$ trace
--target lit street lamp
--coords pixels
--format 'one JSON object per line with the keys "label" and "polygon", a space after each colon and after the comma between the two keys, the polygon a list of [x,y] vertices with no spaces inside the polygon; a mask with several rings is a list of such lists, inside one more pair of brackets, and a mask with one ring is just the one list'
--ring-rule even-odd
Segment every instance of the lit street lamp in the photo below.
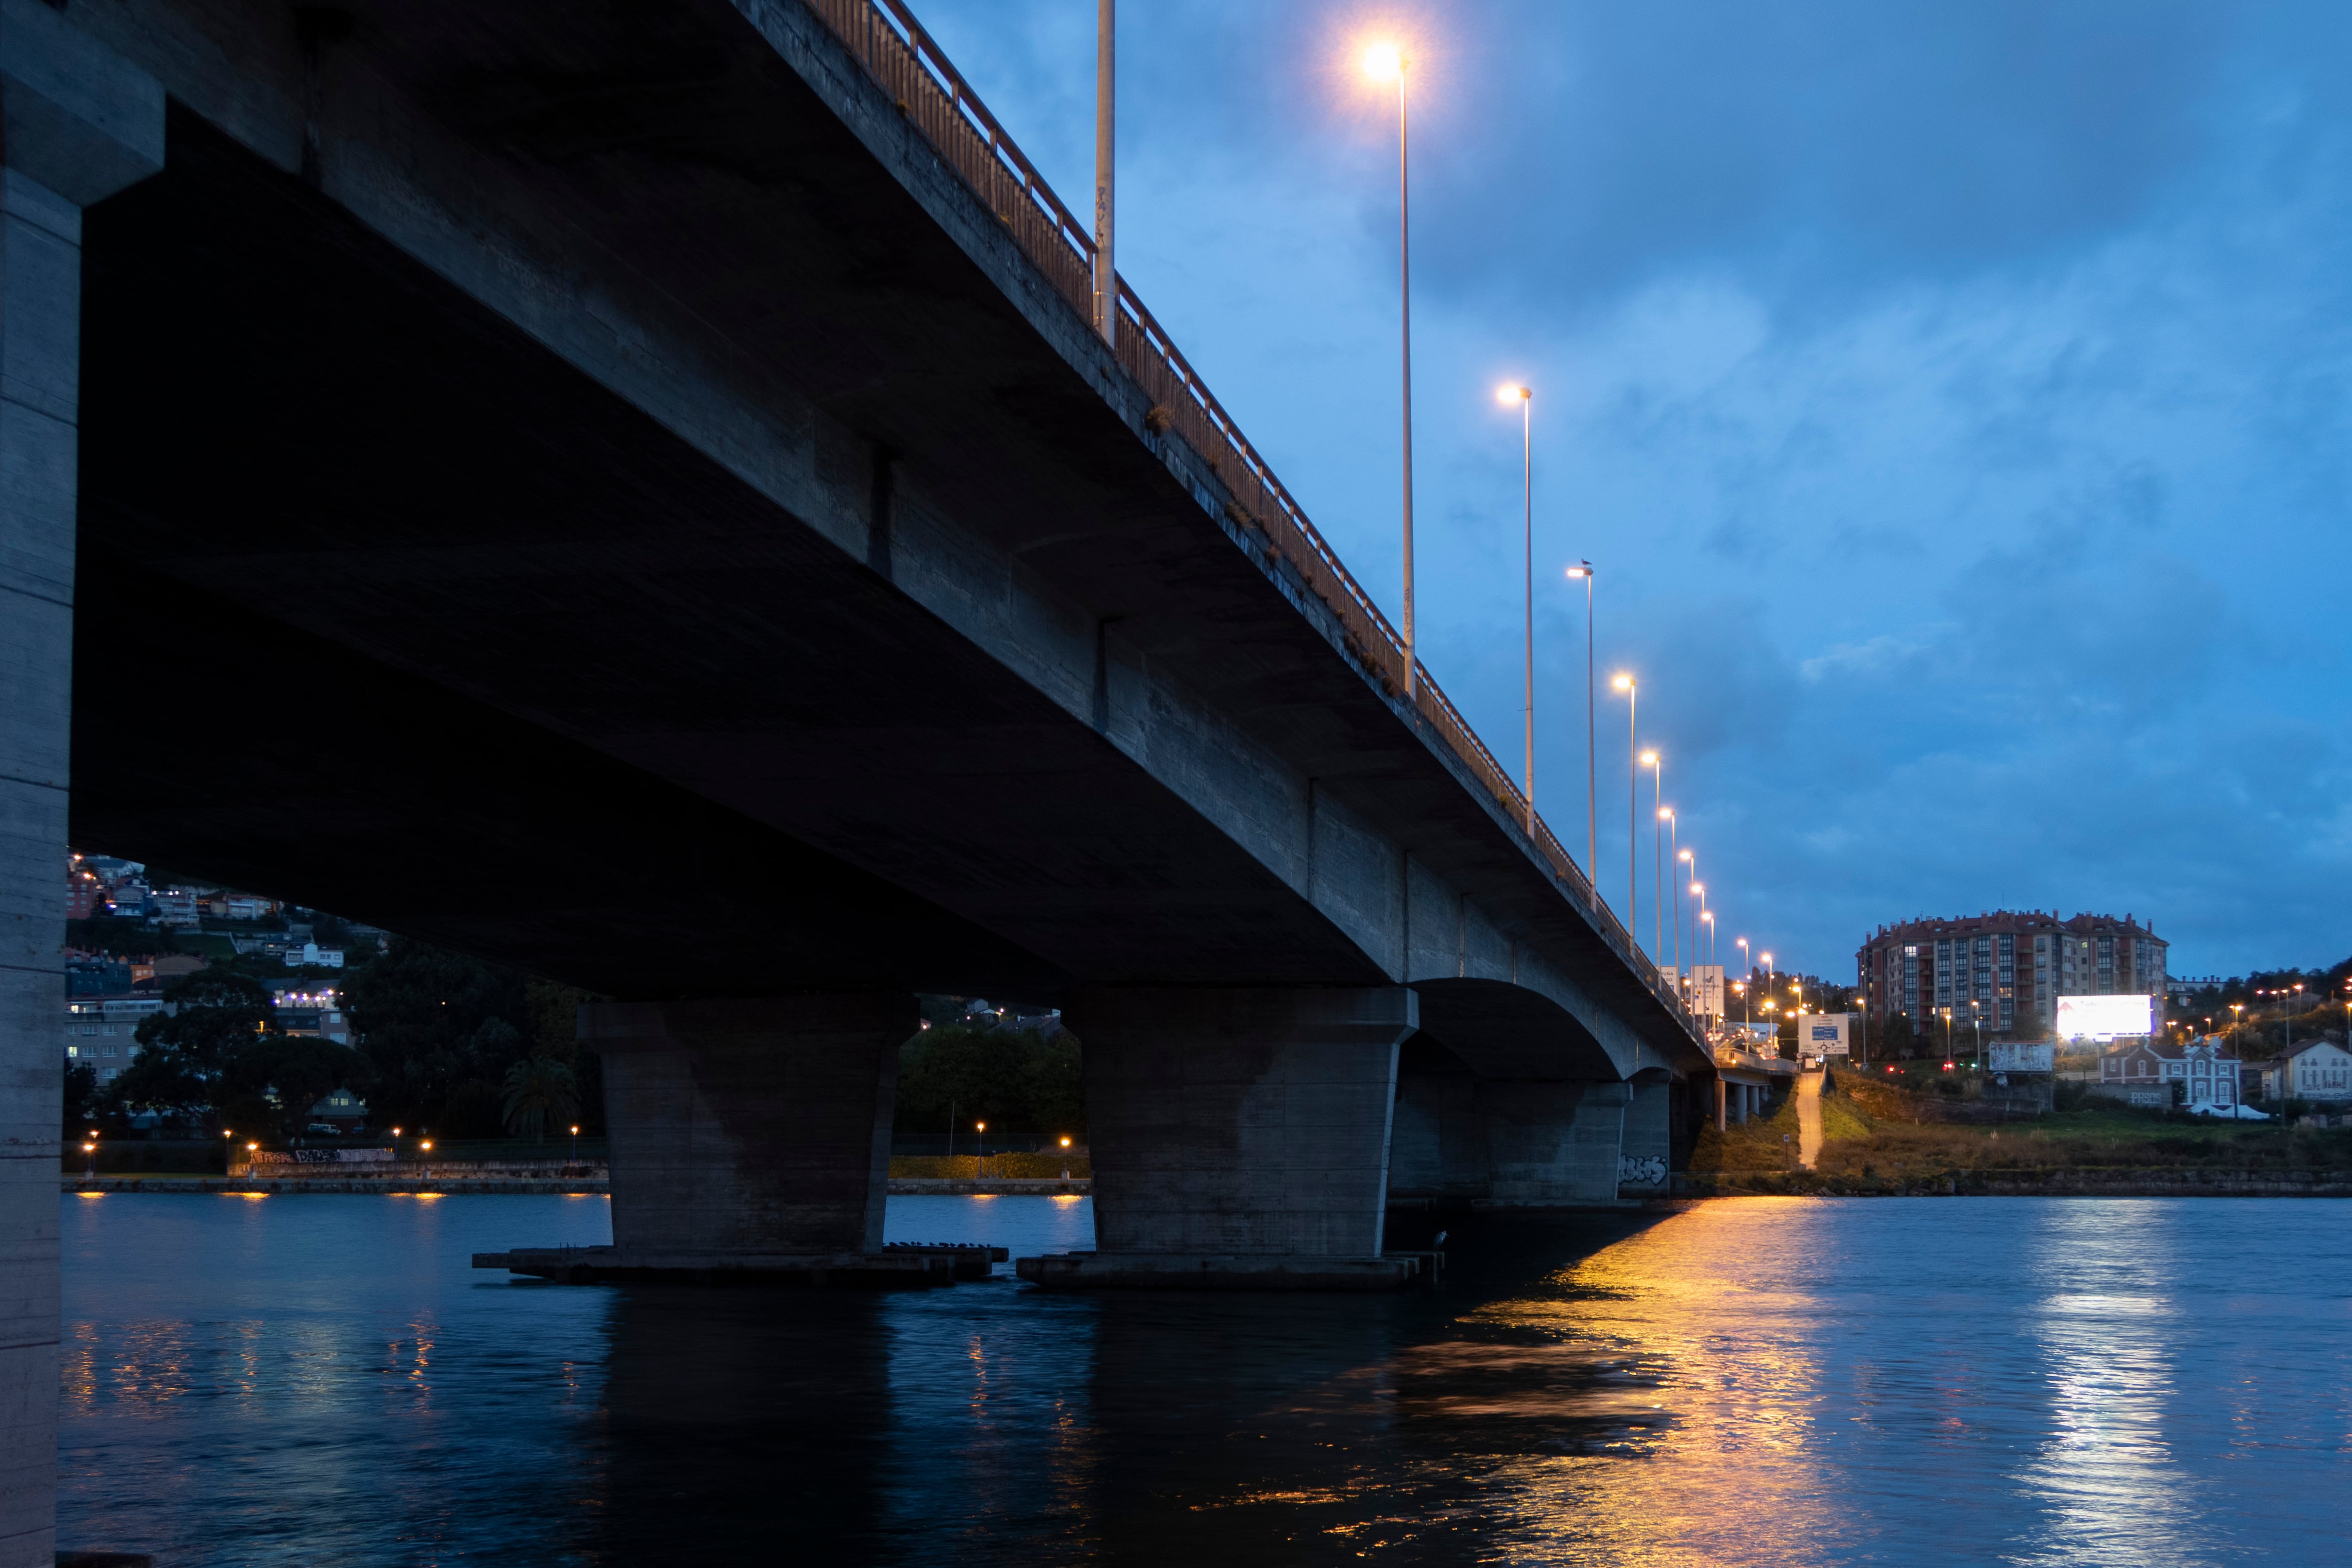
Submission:
{"label": "lit street lamp", "polygon": [[1063,1154],[1062,1180],[1069,1181],[1069,1150],[1073,1140],[1066,1135],[1060,1138],[1060,1145]]}
{"label": "lit street lamp", "polygon": [[1536,830],[1536,812],[1533,791],[1534,749],[1534,678],[1532,595],[1532,528],[1531,388],[1511,384],[1498,390],[1498,400],[1507,405],[1516,401],[1523,415],[1523,536],[1525,613],[1524,634],[1524,788],[1528,832],[1532,839]]}
{"label": "lit street lamp", "polygon": [[1667,813],[1662,803],[1662,758],[1655,750],[1642,752],[1641,762],[1654,770],[1654,939],[1652,953],[1654,964],[1664,956],[1663,926],[1663,887],[1664,825]]}
{"label": "lit street lamp", "polygon": [[86,1179],[95,1179],[95,1154],[98,1145],[95,1139],[84,1142],[82,1148],[86,1154]]}
{"label": "lit street lamp", "polygon": [[1629,942],[1635,941],[1636,899],[1636,877],[1638,789],[1638,748],[1636,721],[1638,683],[1631,674],[1621,673],[1612,678],[1612,689],[1626,693],[1629,703],[1629,789],[1628,903],[1625,923]]}
{"label": "lit street lamp", "polygon": [[1417,706],[1413,528],[1412,433],[1410,304],[1409,136],[1408,58],[1396,44],[1384,42],[1373,45],[1363,57],[1366,72],[1377,80],[1395,79],[1398,89],[1400,165],[1401,305],[1402,410],[1402,628],[1407,699]]}
{"label": "lit street lamp", "polygon": [[1588,707],[1588,855],[1586,868],[1594,899],[1598,900],[1597,828],[1597,772],[1593,613],[1593,589],[1595,570],[1589,561],[1582,561],[1566,571],[1570,580],[1582,579],[1587,590],[1588,669],[1587,687]]}

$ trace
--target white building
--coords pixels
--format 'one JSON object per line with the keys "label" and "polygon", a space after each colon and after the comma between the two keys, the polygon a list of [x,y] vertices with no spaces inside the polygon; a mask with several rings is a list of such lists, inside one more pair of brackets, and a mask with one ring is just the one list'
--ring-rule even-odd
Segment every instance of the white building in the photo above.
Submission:
{"label": "white building", "polygon": [[2137,1039],[2116,1045],[2100,1057],[2100,1077],[2092,1091],[2135,1105],[2233,1108],[2242,1101],[2241,1061],[2229,1052],[2221,1037],[2208,1037],[2188,1045]]}
{"label": "white building", "polygon": [[2267,1099],[2296,1099],[2334,1101],[2352,1101],[2352,1055],[2340,1046],[2326,1040],[2314,1040],[2296,1045],[2280,1058],[2248,1065],[2258,1076],[2261,1095]]}

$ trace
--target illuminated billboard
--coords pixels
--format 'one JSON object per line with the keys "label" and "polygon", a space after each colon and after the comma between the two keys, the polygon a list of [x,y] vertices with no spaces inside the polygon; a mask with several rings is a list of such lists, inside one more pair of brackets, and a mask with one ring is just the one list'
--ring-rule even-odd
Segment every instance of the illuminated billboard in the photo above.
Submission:
{"label": "illuminated billboard", "polygon": [[2105,1039],[2119,1036],[2146,1036],[2152,1033],[2151,996],[2145,994],[2094,995],[2062,995],[2057,999],[2056,1031],[2062,1039]]}
{"label": "illuminated billboard", "polygon": [[1803,1015],[1798,1021],[1799,1050],[1801,1057],[1812,1058],[1850,1055],[1848,1032],[1853,1014],[1834,1015]]}

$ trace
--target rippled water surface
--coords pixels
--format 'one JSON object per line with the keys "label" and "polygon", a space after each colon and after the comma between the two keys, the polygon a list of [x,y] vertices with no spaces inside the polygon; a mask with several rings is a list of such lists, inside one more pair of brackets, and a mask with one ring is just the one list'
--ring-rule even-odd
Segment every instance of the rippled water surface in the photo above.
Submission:
{"label": "rippled water surface", "polygon": [[[2297,1200],[1746,1200],[1538,1223],[1454,1222],[1446,1287],[1399,1298],[1048,1296],[1004,1279],[927,1294],[551,1287],[467,1268],[472,1250],[607,1239],[601,1198],[119,1195],[65,1198],[64,1544],[152,1550],[164,1563],[652,1563],[689,1560],[951,1563],[1339,1562],[1717,1563],[2288,1564],[2352,1559],[2352,1205]],[[1021,1253],[1090,1244],[1085,1199],[893,1199],[891,1239],[995,1241]]]}

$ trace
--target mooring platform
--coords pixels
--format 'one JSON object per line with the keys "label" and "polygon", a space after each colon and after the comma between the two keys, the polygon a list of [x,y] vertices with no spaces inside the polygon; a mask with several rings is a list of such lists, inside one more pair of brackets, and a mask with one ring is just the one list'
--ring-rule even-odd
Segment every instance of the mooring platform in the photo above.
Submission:
{"label": "mooring platform", "polygon": [[1432,1252],[1389,1253],[1377,1258],[1348,1258],[1319,1256],[1123,1254],[1076,1251],[1016,1259],[1015,1269],[1020,1279],[1050,1289],[1239,1289],[1316,1291],[1379,1291],[1434,1283],[1442,1272],[1442,1254]]}
{"label": "mooring platform", "polygon": [[474,1268],[496,1268],[566,1284],[635,1282],[704,1284],[793,1285],[923,1289],[988,1278],[993,1263],[1008,1259],[1007,1248],[976,1244],[889,1244],[877,1251],[808,1255],[675,1252],[609,1247],[522,1248],[471,1255]]}

